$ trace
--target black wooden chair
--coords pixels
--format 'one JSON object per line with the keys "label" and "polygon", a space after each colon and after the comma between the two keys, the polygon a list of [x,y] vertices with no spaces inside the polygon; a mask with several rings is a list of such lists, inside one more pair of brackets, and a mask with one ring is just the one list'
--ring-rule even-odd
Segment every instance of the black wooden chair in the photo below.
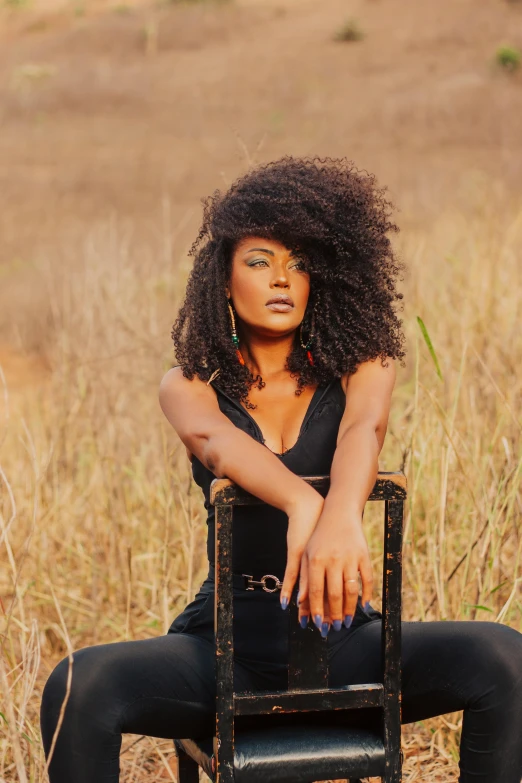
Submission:
{"label": "black wooden chair", "polygon": [[[216,514],[215,624],[217,692],[215,736],[204,739],[179,739],[174,741],[178,757],[179,783],[198,783],[198,766],[216,783],[309,783],[333,779],[347,779],[353,783],[364,777],[380,777],[384,783],[399,783],[402,779],[401,722],[401,594],[402,569],[401,558],[404,502],[406,497],[406,478],[402,473],[380,473],[368,499],[385,501],[382,618],[383,669],[381,682],[328,688],[327,645],[312,622],[305,630],[299,626],[295,590],[291,602],[288,680],[288,691],[233,693],[233,622],[232,515],[234,505],[258,504],[262,502],[226,479],[217,479],[212,483],[211,498]],[[329,486],[329,476],[302,477],[325,497]],[[245,716],[259,724],[245,728],[238,725]],[[352,716],[351,726],[340,718],[348,713]],[[280,724],[282,715],[287,715],[287,723]]]}

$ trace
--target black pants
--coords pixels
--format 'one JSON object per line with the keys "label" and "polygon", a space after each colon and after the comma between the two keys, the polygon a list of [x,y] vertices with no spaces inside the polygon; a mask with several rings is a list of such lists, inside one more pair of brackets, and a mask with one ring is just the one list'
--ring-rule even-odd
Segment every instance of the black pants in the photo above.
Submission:
{"label": "black pants", "polygon": [[[215,696],[212,583],[206,579],[195,599],[174,622],[166,635],[151,639],[104,644],[79,649],[73,654],[72,686],[49,770],[50,783],[116,783],[119,779],[119,756],[123,732],[165,738],[210,736],[215,726]],[[522,776],[522,634],[503,624],[474,621],[444,621],[438,622],[402,622],[402,718],[403,724],[464,709],[460,757],[460,783],[520,783]],[[286,639],[288,616],[279,606],[279,594],[234,592],[235,691],[286,688]],[[381,672],[381,621],[375,609],[364,614],[359,604],[353,628],[330,632],[327,640],[331,686],[379,681]],[[46,682],[41,703],[41,726],[44,749],[47,758],[66,689],[69,662],[67,657],[58,664]]]}

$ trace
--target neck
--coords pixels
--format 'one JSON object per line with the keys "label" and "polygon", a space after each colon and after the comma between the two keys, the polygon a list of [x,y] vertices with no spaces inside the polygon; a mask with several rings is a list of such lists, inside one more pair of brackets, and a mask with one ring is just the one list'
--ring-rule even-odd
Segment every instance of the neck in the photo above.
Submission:
{"label": "neck", "polygon": [[244,339],[240,341],[240,350],[246,365],[254,377],[260,374],[265,382],[287,372],[285,368],[287,358],[292,351],[294,339],[294,332],[286,335],[272,338],[250,334],[244,335]]}

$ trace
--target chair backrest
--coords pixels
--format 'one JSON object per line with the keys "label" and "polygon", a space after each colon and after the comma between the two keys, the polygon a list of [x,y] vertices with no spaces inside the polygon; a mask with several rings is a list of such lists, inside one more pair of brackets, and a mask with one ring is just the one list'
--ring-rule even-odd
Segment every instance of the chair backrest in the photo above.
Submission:
{"label": "chair backrest", "polygon": [[[382,644],[383,656],[382,686],[348,686],[342,689],[328,689],[328,672],[326,646],[318,630],[311,625],[303,630],[298,625],[295,598],[291,603],[288,692],[284,701],[294,705],[296,710],[322,709],[381,706],[383,711],[383,737],[386,754],[387,780],[400,773],[390,767],[399,765],[401,734],[401,611],[402,543],[404,505],[407,492],[405,475],[401,472],[380,472],[368,499],[384,501],[385,507],[382,601]],[[215,507],[215,603],[214,620],[216,651],[216,731],[214,751],[216,762],[216,783],[233,780],[234,748],[234,717],[238,714],[257,714],[270,711],[270,696],[236,697],[233,690],[234,651],[233,632],[232,514],[234,505],[257,505],[263,502],[227,479],[216,479],[212,482],[210,500]],[[301,477],[326,497],[329,487],[329,476]]]}

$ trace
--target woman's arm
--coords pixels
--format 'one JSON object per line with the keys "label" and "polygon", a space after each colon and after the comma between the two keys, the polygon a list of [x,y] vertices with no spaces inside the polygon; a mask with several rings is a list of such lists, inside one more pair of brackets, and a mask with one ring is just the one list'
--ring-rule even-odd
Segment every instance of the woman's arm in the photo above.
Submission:
{"label": "woman's arm", "polygon": [[295,529],[295,544],[303,550],[319,518],[324,502],[322,496],[283,464],[270,450],[237,427],[221,412],[214,390],[196,377],[192,380],[184,378],[181,367],[174,367],[165,374],[159,387],[159,401],[165,415],[188,450],[192,453],[218,478],[227,477],[255,496],[286,513]]}
{"label": "woman's arm", "polygon": [[314,619],[318,614],[323,622],[333,622],[338,629],[344,618],[354,615],[358,593],[358,572],[360,571],[363,585],[362,598],[363,604],[371,600],[373,579],[370,558],[362,526],[362,516],[365,504],[375,482],[378,471],[378,457],[385,438],[396,371],[392,360],[388,359],[388,367],[382,367],[381,360],[364,362],[356,372],[347,378],[345,411],[340,425],[336,450],[331,469],[331,484],[321,515],[301,558],[288,563],[281,595],[289,596],[300,569],[300,617],[310,613]]}

